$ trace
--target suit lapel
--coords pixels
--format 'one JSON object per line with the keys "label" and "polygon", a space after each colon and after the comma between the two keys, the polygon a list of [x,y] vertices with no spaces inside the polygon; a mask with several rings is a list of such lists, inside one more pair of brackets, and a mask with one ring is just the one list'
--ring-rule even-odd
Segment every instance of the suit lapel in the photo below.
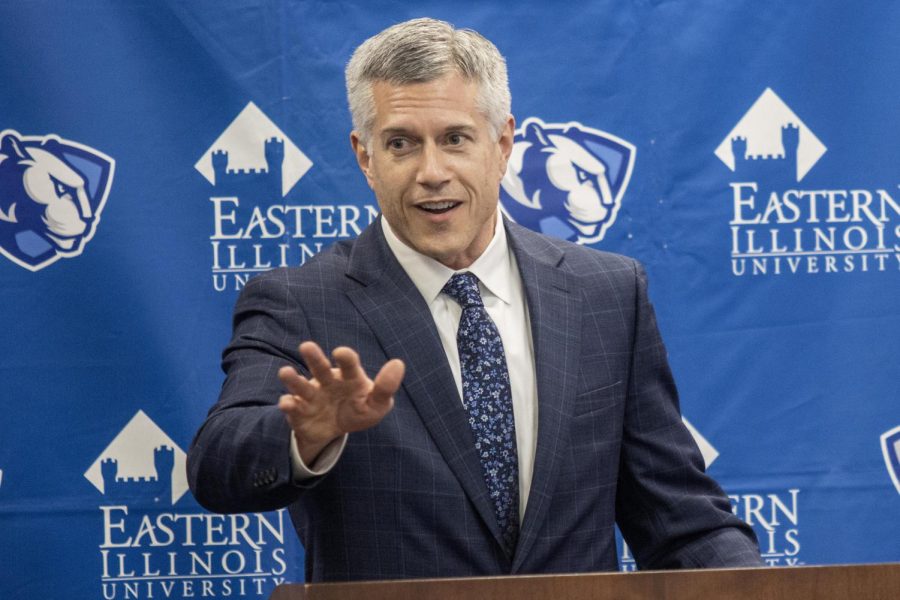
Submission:
{"label": "suit lapel", "polygon": [[538,434],[532,483],[512,570],[513,574],[520,568],[545,520],[562,461],[571,418],[571,406],[575,394],[580,348],[581,295],[568,274],[560,267],[563,257],[562,251],[539,236],[514,224],[506,223],[509,237],[523,282],[530,315],[535,361],[538,398]]}
{"label": "suit lapel", "polygon": [[352,249],[347,274],[362,285],[348,293],[349,298],[371,329],[388,357],[402,359],[407,367],[402,386],[446,462],[494,536],[502,547],[502,538],[484,479],[480,460],[475,450],[475,441],[430,311],[424,299],[391,252],[383,236],[380,222],[376,222],[362,233]]}

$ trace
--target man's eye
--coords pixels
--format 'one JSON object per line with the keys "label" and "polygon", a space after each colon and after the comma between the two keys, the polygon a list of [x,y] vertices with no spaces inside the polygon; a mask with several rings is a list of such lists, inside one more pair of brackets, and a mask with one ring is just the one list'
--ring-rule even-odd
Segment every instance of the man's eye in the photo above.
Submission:
{"label": "man's eye", "polygon": [[459,145],[463,143],[464,139],[463,135],[456,133],[454,133],[447,136],[447,142],[451,145]]}
{"label": "man's eye", "polygon": [[397,150],[402,150],[406,148],[408,144],[406,139],[402,138],[394,138],[388,141],[388,145],[390,149]]}

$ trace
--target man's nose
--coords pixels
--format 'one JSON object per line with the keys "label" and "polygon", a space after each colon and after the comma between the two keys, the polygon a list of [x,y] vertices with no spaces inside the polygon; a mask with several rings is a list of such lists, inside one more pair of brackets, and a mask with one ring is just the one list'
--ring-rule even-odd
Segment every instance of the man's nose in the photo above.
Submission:
{"label": "man's nose", "polygon": [[416,180],[418,184],[431,188],[439,188],[450,180],[450,172],[446,163],[446,156],[436,144],[432,143],[426,143],[423,147]]}

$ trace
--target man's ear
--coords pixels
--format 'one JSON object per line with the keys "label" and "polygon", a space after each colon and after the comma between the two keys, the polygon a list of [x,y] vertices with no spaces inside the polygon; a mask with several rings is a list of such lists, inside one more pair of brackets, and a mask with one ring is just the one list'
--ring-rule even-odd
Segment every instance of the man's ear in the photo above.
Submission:
{"label": "man's ear", "polygon": [[351,132],[350,137],[351,146],[356,157],[358,165],[365,176],[368,184],[372,189],[373,185],[372,177],[370,171],[370,166],[371,158],[365,146],[362,142],[358,133],[355,130]]}
{"label": "man's ear", "polygon": [[501,132],[498,140],[498,144],[501,155],[500,166],[500,176],[501,178],[506,174],[508,160],[510,158],[514,143],[515,127],[515,118],[510,114]]}

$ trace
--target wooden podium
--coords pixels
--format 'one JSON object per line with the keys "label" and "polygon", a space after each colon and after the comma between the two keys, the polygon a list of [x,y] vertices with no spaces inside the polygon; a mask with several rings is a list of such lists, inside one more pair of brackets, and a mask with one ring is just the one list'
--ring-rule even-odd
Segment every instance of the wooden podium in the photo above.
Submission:
{"label": "wooden podium", "polygon": [[851,600],[900,600],[900,563],[870,565],[667,571],[629,573],[612,573],[391,581],[356,583],[290,584],[280,585],[271,596],[271,600],[611,600]]}

